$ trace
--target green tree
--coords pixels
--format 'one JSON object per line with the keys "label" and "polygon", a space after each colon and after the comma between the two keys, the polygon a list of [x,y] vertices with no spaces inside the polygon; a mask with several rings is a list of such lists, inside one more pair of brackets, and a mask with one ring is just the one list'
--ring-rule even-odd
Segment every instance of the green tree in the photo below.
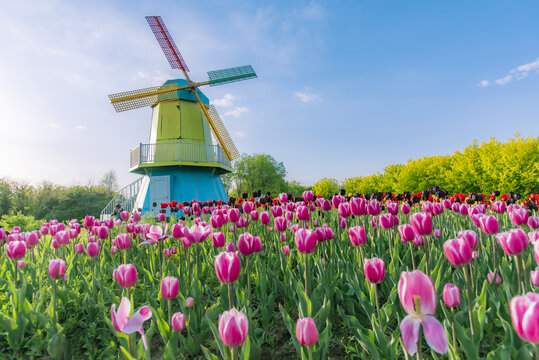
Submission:
{"label": "green tree", "polygon": [[11,194],[11,189],[10,182],[5,178],[0,178],[0,217],[9,213],[12,207]]}
{"label": "green tree", "polygon": [[267,154],[255,154],[251,155],[244,155],[239,159],[234,162],[233,169],[229,179],[225,178],[228,183],[229,189],[233,189],[237,195],[245,192],[249,193],[260,190],[274,194],[287,191],[287,184],[285,180],[286,171],[283,163],[277,161],[271,156]]}
{"label": "green tree", "polygon": [[303,193],[305,191],[310,189],[310,187],[301,185],[298,181],[294,180],[287,182],[287,193],[294,195],[296,197],[300,197]]}
{"label": "green tree", "polygon": [[339,190],[339,184],[337,180],[332,178],[323,178],[313,185],[313,193],[316,195],[320,195],[324,197],[324,198],[328,198],[332,195],[337,193]]}

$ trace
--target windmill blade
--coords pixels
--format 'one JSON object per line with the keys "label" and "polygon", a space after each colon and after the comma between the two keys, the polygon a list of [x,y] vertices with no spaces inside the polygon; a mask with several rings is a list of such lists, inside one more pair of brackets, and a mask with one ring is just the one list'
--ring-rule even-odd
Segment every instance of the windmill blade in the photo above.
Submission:
{"label": "windmill blade", "polygon": [[189,69],[177,47],[169,33],[165,25],[160,16],[147,16],[146,19],[150,27],[163,51],[172,69],[180,69],[185,72],[189,72]]}
{"label": "windmill blade", "polygon": [[245,80],[258,77],[257,76],[251,65],[243,66],[225,69],[212,71],[208,72],[209,81],[209,85],[214,86]]}
{"label": "windmill blade", "polygon": [[[230,154],[230,160],[238,159],[240,155],[234,143],[231,138],[214,106],[211,104],[208,110],[208,113],[214,125],[215,129],[219,136],[216,134],[213,135],[217,138],[223,139],[221,145],[227,149]],[[213,127],[209,126],[214,132]]]}
{"label": "windmill blade", "polygon": [[108,95],[111,103],[117,112],[120,112],[142,107],[149,106],[161,101],[172,100],[178,100],[178,90],[184,89],[188,87],[187,85],[178,87],[176,83],[170,83],[159,86],[135,90],[119,93]]}

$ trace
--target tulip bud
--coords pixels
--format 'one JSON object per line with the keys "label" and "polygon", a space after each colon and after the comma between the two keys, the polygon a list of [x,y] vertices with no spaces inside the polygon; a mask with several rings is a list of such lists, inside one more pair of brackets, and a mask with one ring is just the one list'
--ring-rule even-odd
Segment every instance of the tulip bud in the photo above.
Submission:
{"label": "tulip bud", "polygon": [[443,292],[443,299],[446,306],[451,307],[456,307],[460,305],[460,291],[458,287],[450,283],[449,283],[445,285]]}
{"label": "tulip bud", "polygon": [[365,231],[363,227],[361,226],[356,226],[348,229],[349,236],[350,242],[351,242],[353,246],[357,246],[365,244],[367,240]]}
{"label": "tulip bud", "polygon": [[435,238],[440,238],[441,236],[441,230],[439,229],[434,229],[434,230],[433,234]]}
{"label": "tulip bud", "polygon": [[172,317],[171,321],[173,330],[177,332],[181,332],[186,326],[186,322],[184,314],[180,312],[176,312]]}
{"label": "tulip bud", "polygon": [[528,211],[524,208],[514,208],[509,214],[510,219],[513,224],[517,226],[521,226],[526,224],[528,219],[529,215]]}
{"label": "tulip bud", "polygon": [[380,215],[379,221],[382,228],[384,229],[388,229],[393,227],[394,226],[393,215],[390,213],[387,213]]}
{"label": "tulip bud", "polygon": [[385,264],[383,260],[378,258],[373,258],[365,260],[364,265],[364,274],[368,282],[376,284],[382,282],[385,276]]}
{"label": "tulip bud", "polygon": [[188,308],[192,308],[194,305],[194,299],[192,297],[188,297],[187,299],[186,297],[185,303],[185,307]]}
{"label": "tulip bud", "polygon": [[99,247],[98,243],[94,242],[90,242],[87,246],[87,255],[91,257],[95,257],[98,255],[99,251]]}
{"label": "tulip bud", "polygon": [[112,247],[111,245],[110,252],[112,255],[116,254],[118,250],[116,246],[113,245]]}
{"label": "tulip bud", "polygon": [[57,279],[63,277],[64,277],[66,264],[65,263],[62,259],[54,259],[49,261],[48,270],[48,274],[50,278]]}
{"label": "tulip bud", "polygon": [[17,261],[17,267],[20,268],[24,268],[25,266],[25,262],[24,260],[21,260]]}
{"label": "tulip bud", "polygon": [[226,247],[226,252],[234,252],[236,251],[236,247],[235,247],[234,243],[230,242],[227,242]]}
{"label": "tulip bud", "polygon": [[235,309],[228,310],[219,316],[218,326],[220,338],[227,347],[237,347],[243,344],[248,334],[248,321],[247,317],[244,313],[240,312]]}
{"label": "tulip bud", "polygon": [[[494,274],[495,273],[491,272],[487,275],[488,282],[492,284],[494,278]],[[499,274],[496,274],[496,278],[495,285],[499,285],[503,283],[502,279]]]}
{"label": "tulip bud", "polygon": [[539,271],[531,271],[530,274],[530,280],[533,286],[538,287],[539,287]]}
{"label": "tulip bud", "polygon": [[179,283],[179,282],[177,278],[170,276],[168,276],[161,280],[161,295],[164,300],[173,299],[178,295]]}
{"label": "tulip bud", "polygon": [[305,317],[307,318],[302,318],[298,319],[296,326],[296,336],[299,343],[303,346],[312,346],[318,342],[319,336],[314,320],[310,317]]}
{"label": "tulip bud", "polygon": [[282,249],[284,255],[288,255],[290,253],[290,249],[289,246],[285,245],[284,245]]}
{"label": "tulip bud", "polygon": [[234,252],[221,252],[215,259],[215,269],[218,279],[224,284],[230,284],[236,281],[239,275],[241,264],[238,255]]}
{"label": "tulip bud", "polygon": [[134,286],[136,283],[138,275],[135,266],[131,264],[123,264],[116,268],[113,276],[118,283],[122,288],[128,288]]}
{"label": "tulip bud", "polygon": [[407,203],[403,203],[401,206],[401,210],[404,215],[407,215],[410,211],[410,205]]}

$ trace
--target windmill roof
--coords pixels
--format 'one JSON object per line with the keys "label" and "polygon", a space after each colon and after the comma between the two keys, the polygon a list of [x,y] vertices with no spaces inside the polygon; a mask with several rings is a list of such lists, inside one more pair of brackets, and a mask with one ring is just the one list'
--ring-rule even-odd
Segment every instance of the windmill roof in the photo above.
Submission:
{"label": "windmill roof", "polygon": [[[177,92],[179,100],[180,99],[195,102],[198,100],[196,98],[190,90],[186,89],[183,90],[178,90]],[[164,85],[167,84],[171,84],[175,83],[179,86],[187,85],[187,81],[183,79],[172,79],[165,82]],[[197,88],[196,90],[201,99],[204,104],[209,105],[209,100],[207,96],[206,96]]]}

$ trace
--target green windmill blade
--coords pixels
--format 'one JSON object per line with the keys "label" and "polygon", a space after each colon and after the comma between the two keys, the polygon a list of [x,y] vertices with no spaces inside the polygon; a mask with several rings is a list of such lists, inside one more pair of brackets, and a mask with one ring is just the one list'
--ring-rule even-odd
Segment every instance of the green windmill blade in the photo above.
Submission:
{"label": "green windmill blade", "polygon": [[258,77],[250,64],[243,66],[225,69],[212,71],[208,71],[209,83],[210,86],[215,86],[249,79]]}

